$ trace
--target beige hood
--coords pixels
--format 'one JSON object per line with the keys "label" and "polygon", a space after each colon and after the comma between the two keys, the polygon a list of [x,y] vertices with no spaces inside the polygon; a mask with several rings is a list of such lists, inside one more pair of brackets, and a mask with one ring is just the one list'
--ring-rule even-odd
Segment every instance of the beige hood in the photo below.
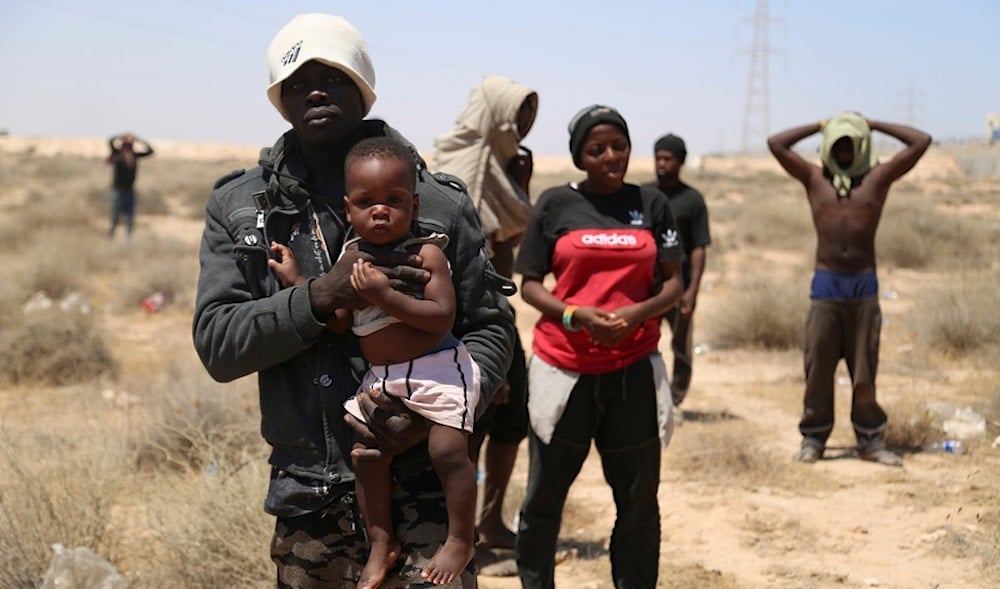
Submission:
{"label": "beige hood", "polygon": [[506,170],[507,162],[518,153],[519,142],[523,139],[517,128],[517,115],[522,103],[531,97],[532,111],[524,135],[530,130],[537,112],[537,95],[535,91],[505,77],[492,75],[486,77],[470,91],[468,103],[457,119],[454,130],[437,137],[434,142],[434,166],[437,170],[455,175],[464,181],[480,216],[484,234],[498,242],[507,241],[523,233],[531,208],[529,197],[516,184]]}

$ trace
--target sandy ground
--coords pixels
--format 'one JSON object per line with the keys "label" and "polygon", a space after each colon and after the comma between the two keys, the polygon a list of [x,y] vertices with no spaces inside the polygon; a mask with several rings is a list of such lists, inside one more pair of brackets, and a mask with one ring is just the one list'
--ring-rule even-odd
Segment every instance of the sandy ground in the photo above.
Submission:
{"label": "sandy ground", "polygon": [[[1000,510],[1000,450],[981,439],[965,455],[907,453],[904,468],[888,468],[852,458],[847,386],[838,386],[837,424],[827,458],[811,466],[790,461],[799,441],[797,426],[801,389],[801,356],[795,351],[709,350],[696,356],[693,388],[683,407],[683,419],[662,459],[660,497],[662,525],[660,587],[760,587],[845,588],[864,587],[978,589],[998,585],[996,519]],[[614,520],[613,503],[594,450],[571,491],[559,543],[573,554],[556,568],[559,588],[612,588],[606,546]],[[966,379],[977,377],[961,367],[914,370],[904,359],[911,341],[890,323],[883,334],[880,398],[889,402],[909,395],[929,402],[958,396]],[[141,324],[140,332],[122,335],[126,346],[152,344],[153,337],[188,338],[190,317],[180,313],[165,313],[151,321],[133,322],[119,316],[118,326]],[[746,477],[747,468],[690,469],[693,460],[710,463],[731,450],[718,444],[742,446],[748,456],[767,460],[763,474]],[[156,143],[161,157],[256,157],[256,148],[174,146]],[[197,244],[201,222],[165,217],[140,219],[139,231],[154,230]],[[733,166],[778,170],[770,158],[704,158],[697,164],[704,170],[723,172]],[[711,257],[698,312],[703,319],[725,302],[711,285],[720,280]],[[929,153],[930,160],[913,171],[931,178],[950,177],[959,172],[954,158]],[[44,141],[2,137],[0,151],[34,150],[41,155],[59,150]],[[916,292],[924,278],[920,273],[897,272],[887,277],[887,284],[900,293]],[[528,348],[536,313],[515,296],[519,327]],[[104,155],[104,139],[66,142],[60,149]],[[515,498],[523,491],[527,461],[523,444],[509,493]],[[515,577],[480,577],[483,589],[507,589],[521,586]],[[884,316],[897,320],[912,299],[883,300]],[[570,169],[566,158],[539,161],[543,171]],[[24,401],[4,397],[2,407],[25,409]],[[728,251],[730,268],[741,263],[740,252]]]}
{"label": "sandy ground", "polygon": [[[1000,550],[996,537],[990,538],[980,520],[1000,506],[1000,450],[983,445],[968,455],[909,453],[901,470],[868,463],[852,457],[853,435],[849,427],[849,389],[841,379],[837,397],[838,424],[825,459],[811,466],[790,460],[799,443],[797,404],[801,394],[801,358],[797,352],[711,351],[696,356],[694,385],[682,408],[684,417],[662,459],[660,497],[662,524],[660,587],[803,587],[983,588],[995,586],[974,555],[953,550],[955,544],[982,541],[985,550]],[[560,541],[572,546],[573,539],[596,538],[605,544],[614,523],[613,501],[601,475],[598,453],[594,449],[570,493],[569,505],[601,505],[588,512],[589,530],[563,528]],[[744,481],[737,472],[708,480],[681,470],[690,459],[712,461],[717,450],[703,440],[721,436],[723,442],[745,444],[747,453],[764,455],[775,467],[774,480]],[[606,544],[594,556],[572,558],[556,566],[558,587],[614,587],[605,568]],[[932,399],[935,391],[905,374],[883,371],[880,382],[885,399],[915,393]],[[894,365],[896,336],[888,329],[883,342],[883,365]],[[518,588],[515,579],[480,577],[483,589]],[[961,381],[961,375],[940,374],[932,381],[952,388]],[[523,329],[533,321],[532,311],[520,304],[519,323]],[[514,479],[523,481],[527,464],[523,446]],[[884,300],[883,311],[891,318],[904,303]],[[786,391],[784,399],[756,392],[769,387]],[[700,297],[705,311],[717,302],[711,291]],[[735,426],[732,436],[721,433]],[[660,348],[669,359],[668,346]]]}

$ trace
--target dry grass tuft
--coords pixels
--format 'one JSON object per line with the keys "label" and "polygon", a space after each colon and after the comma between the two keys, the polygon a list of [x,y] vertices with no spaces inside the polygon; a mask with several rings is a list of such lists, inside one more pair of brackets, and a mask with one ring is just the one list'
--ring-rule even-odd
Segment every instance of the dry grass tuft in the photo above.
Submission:
{"label": "dry grass tuft", "polygon": [[941,436],[940,424],[934,413],[924,404],[907,396],[892,403],[886,403],[884,408],[889,417],[885,438],[886,443],[889,447],[903,449],[918,450],[927,443],[940,440]]}
{"label": "dry grass tuft", "polygon": [[224,470],[237,470],[248,463],[266,462],[266,449],[258,431],[258,416],[255,396],[249,387],[241,389],[220,385],[197,373],[185,372],[181,367],[167,368],[168,378],[147,391],[145,400],[147,420],[136,432],[136,454],[141,471],[163,471],[181,473],[208,473]]}
{"label": "dry grass tuft", "polygon": [[59,433],[14,432],[0,427],[0,587],[39,587],[50,562],[52,544],[60,543],[68,547],[86,546],[113,562],[118,554],[121,530],[113,523],[113,513],[126,482],[128,473],[125,445],[115,434],[99,427],[78,427]]}
{"label": "dry grass tuft", "polygon": [[767,436],[740,419],[709,424],[684,423],[683,429],[693,429],[700,424],[695,434],[684,431],[684,438],[669,450],[668,460],[672,463],[671,469],[681,473],[687,479],[713,482],[720,485],[750,487],[764,486],[784,488],[798,491],[802,491],[801,470],[790,459],[792,453],[785,448],[766,445]]}
{"label": "dry grass tuft", "polygon": [[274,586],[274,569],[269,557],[269,543],[274,527],[274,519],[262,510],[268,476],[265,459],[261,457],[242,467],[223,466],[217,470],[187,476],[161,475],[156,477],[149,499],[143,509],[150,526],[148,535],[131,547],[135,560],[131,575],[146,580],[141,586],[159,589],[185,589],[191,587],[226,587],[265,588]]}
{"label": "dry grass tuft", "polygon": [[805,291],[797,285],[777,284],[761,279],[750,279],[737,285],[725,295],[725,302],[707,320],[711,343],[718,348],[755,347],[770,349],[787,349],[801,347],[808,301]]}
{"label": "dry grass tuft", "polygon": [[6,351],[0,355],[0,381],[9,384],[34,383],[61,385],[76,383],[104,375],[113,375],[117,369],[117,364],[110,352],[101,328],[93,314],[73,310],[63,311],[57,307],[48,310],[22,313],[19,308],[15,311],[22,319],[5,326],[0,335],[0,348]]}
{"label": "dry grass tuft", "polygon": [[1000,299],[997,295],[996,286],[1000,281],[1000,268],[965,273],[924,293],[911,317],[923,343],[949,356],[957,356],[979,350],[990,349],[995,350],[1000,344]]}

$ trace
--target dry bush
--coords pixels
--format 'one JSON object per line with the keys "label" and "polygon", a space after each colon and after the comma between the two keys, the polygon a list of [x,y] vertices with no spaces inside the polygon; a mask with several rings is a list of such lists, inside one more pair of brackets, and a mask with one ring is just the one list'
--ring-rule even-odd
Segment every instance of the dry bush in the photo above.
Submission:
{"label": "dry bush", "polygon": [[187,366],[176,362],[166,367],[161,381],[153,384],[143,398],[145,420],[133,431],[133,445],[139,473],[151,473],[148,494],[132,518],[142,527],[130,535],[128,575],[136,587],[165,588],[210,587],[273,587],[273,567],[267,554],[274,521],[262,508],[268,480],[267,447],[260,435],[254,378],[227,385],[213,384],[203,372],[189,370]]}
{"label": "dry bush", "polygon": [[28,383],[61,385],[81,382],[106,374],[114,374],[117,370],[117,364],[110,351],[101,328],[93,314],[83,313],[75,310],[63,311],[56,307],[50,310],[25,313],[15,311],[22,320],[13,322],[0,331],[0,348],[6,352],[0,356],[0,382],[11,384]]}
{"label": "dry bush", "polygon": [[753,194],[762,191],[762,185],[749,182],[738,185],[740,197],[714,204],[709,212],[713,223],[732,225],[727,234],[728,246],[737,249],[743,247],[787,249],[797,251],[809,251],[815,242],[815,233],[811,220],[808,206],[803,196],[784,193],[775,193]]}
{"label": "dry bush", "polygon": [[996,285],[1000,282],[1000,268],[966,273],[945,281],[939,286],[925,292],[909,319],[922,343],[949,356],[957,356],[979,350],[995,350],[1000,343],[1000,299],[997,295]]}
{"label": "dry bush", "polygon": [[191,247],[177,240],[160,239],[150,236],[141,240],[134,241],[129,251],[125,253],[121,263],[128,268],[114,286],[118,300],[126,309],[134,309],[147,297],[154,293],[162,293],[167,302],[173,304],[191,304],[192,309],[198,274],[198,262],[196,256],[191,255]]}
{"label": "dry bush", "polygon": [[762,279],[752,279],[735,285],[731,291],[723,295],[723,300],[706,318],[706,328],[713,346],[724,349],[738,347],[759,347],[769,349],[784,349],[801,347],[809,299],[799,284],[770,283]]}
{"label": "dry bush", "polygon": [[24,280],[32,292],[41,292],[52,298],[61,299],[72,293],[86,292],[90,285],[93,267],[90,261],[94,256],[96,242],[93,235],[90,239],[75,239],[64,233],[57,233],[51,236],[51,241],[41,242],[34,247],[23,250],[31,253],[31,262],[23,271]]}
{"label": "dry bush", "polygon": [[880,261],[901,268],[922,268],[931,267],[948,269],[973,267],[996,252],[997,223],[988,216],[959,213],[945,213],[930,202],[907,200],[905,195],[902,199],[890,199],[886,207],[876,240],[876,249]]}
{"label": "dry bush", "polygon": [[895,401],[883,403],[885,411],[889,416],[885,437],[885,441],[888,446],[894,448],[912,450],[918,450],[926,444],[941,439],[941,433],[940,424],[933,413],[924,402],[908,397],[904,397]]}
{"label": "dry bush", "polygon": [[0,427],[0,586],[12,588],[39,587],[51,560],[53,543],[60,543],[68,547],[86,546],[113,562],[119,551],[120,531],[112,522],[113,509],[126,481],[127,461],[123,439],[104,427],[80,427],[78,423],[72,430],[55,433],[15,432]]}
{"label": "dry bush", "polygon": [[143,160],[137,184],[137,214],[163,214],[172,213],[181,215],[187,218],[200,219],[204,217],[205,206],[212,188],[217,180],[235,170],[253,168],[257,161],[223,160],[183,160],[159,158],[155,156]]}
{"label": "dry bush", "polygon": [[891,223],[883,223],[876,238],[876,249],[880,261],[901,268],[923,268],[929,264],[932,256],[931,247],[925,235],[923,222],[893,220]]}
{"label": "dry bush", "polygon": [[134,565],[128,571],[135,588],[182,589],[193,587],[274,587],[274,569],[269,556],[269,546],[275,519],[263,512],[262,505],[268,479],[266,461],[262,458],[242,468],[224,468],[195,476],[157,476],[145,506],[151,529],[131,550],[134,554]]}
{"label": "dry bush", "polygon": [[735,486],[749,487],[766,486],[801,492],[814,488],[828,488],[833,484],[824,477],[813,472],[804,472],[802,468],[791,460],[792,450],[767,444],[769,436],[741,420],[731,419],[702,424],[685,419],[683,428],[697,430],[694,435],[685,430],[683,438],[675,441],[667,452],[670,468],[688,479],[730,487]]}
{"label": "dry bush", "polygon": [[10,267],[19,277],[18,281],[28,293],[42,292],[53,298],[61,298],[73,292],[86,291],[95,275],[113,269],[112,257],[108,256],[107,239],[103,230],[95,229],[97,215],[83,203],[60,194],[38,198],[48,202],[40,206],[32,206],[13,211],[0,228],[1,240],[10,257]]}
{"label": "dry bush", "polygon": [[266,462],[266,448],[258,430],[259,420],[255,392],[250,379],[244,381],[245,386],[232,387],[211,382],[207,375],[175,365],[167,368],[162,382],[152,385],[145,395],[147,421],[136,433],[136,454],[141,470],[162,470],[180,472],[209,472],[221,469],[234,470],[249,462]]}

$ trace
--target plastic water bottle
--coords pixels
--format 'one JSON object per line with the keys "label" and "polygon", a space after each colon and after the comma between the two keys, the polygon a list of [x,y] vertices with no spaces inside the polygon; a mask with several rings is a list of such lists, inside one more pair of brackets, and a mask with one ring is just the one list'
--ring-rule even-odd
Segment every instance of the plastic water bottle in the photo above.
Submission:
{"label": "plastic water bottle", "polygon": [[940,452],[952,454],[960,454],[964,453],[964,446],[960,440],[945,440],[943,441],[931,442],[923,446],[923,450],[929,452]]}

